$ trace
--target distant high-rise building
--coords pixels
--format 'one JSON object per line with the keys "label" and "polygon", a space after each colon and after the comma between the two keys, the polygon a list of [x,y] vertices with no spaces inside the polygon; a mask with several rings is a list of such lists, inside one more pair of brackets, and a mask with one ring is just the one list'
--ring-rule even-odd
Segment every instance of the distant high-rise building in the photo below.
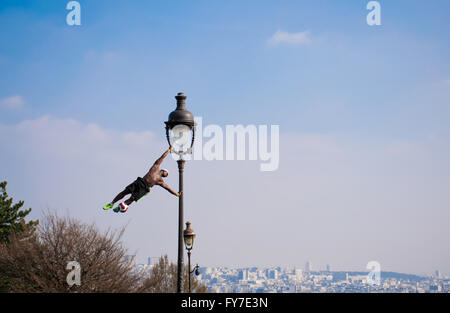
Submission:
{"label": "distant high-rise building", "polygon": [[268,279],[277,279],[278,277],[278,273],[277,269],[267,269],[266,271],[266,275]]}
{"label": "distant high-rise building", "polygon": [[441,274],[440,276],[440,271],[438,270],[435,271],[435,276],[436,278],[440,278]]}
{"label": "distant high-rise building", "polygon": [[258,270],[257,275],[258,279],[265,279],[267,278],[266,273],[264,270]]}
{"label": "distant high-rise building", "polygon": [[307,261],[305,265],[305,272],[311,272],[312,270],[312,263],[309,261]]}
{"label": "distant high-rise building", "polygon": [[135,264],[135,257],[137,256],[133,255],[126,255],[125,258],[125,263],[131,266],[134,266]]}
{"label": "distant high-rise building", "polygon": [[245,280],[244,281],[248,280],[248,270],[246,269],[242,269],[244,270],[239,271],[239,276],[237,277],[241,280]]}
{"label": "distant high-rise building", "polygon": [[278,279],[278,272],[280,272],[276,269],[274,269],[270,271],[270,278],[274,279]]}
{"label": "distant high-rise building", "polygon": [[153,266],[157,264],[159,262],[160,258],[161,257],[155,256],[151,256],[153,257],[148,257],[147,260],[147,265],[149,266]]}
{"label": "distant high-rise building", "polygon": [[158,258],[156,257],[148,257],[147,261],[147,265],[149,266],[154,265],[157,263]]}
{"label": "distant high-rise building", "polygon": [[329,264],[326,265],[326,270],[327,272],[331,272],[331,269]]}
{"label": "distant high-rise building", "polygon": [[294,274],[296,278],[296,279],[301,280],[302,280],[303,276],[303,271],[300,269],[296,269],[294,270]]}

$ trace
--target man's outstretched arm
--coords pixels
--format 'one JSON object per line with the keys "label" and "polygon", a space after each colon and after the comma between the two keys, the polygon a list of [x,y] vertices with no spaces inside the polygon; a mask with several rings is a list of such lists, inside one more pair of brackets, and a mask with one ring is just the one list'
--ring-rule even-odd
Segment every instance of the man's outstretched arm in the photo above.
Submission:
{"label": "man's outstretched arm", "polygon": [[172,149],[172,147],[169,148],[169,149],[165,151],[161,157],[156,160],[154,164],[158,166],[162,164],[160,163],[162,163],[164,159]]}
{"label": "man's outstretched arm", "polygon": [[159,185],[174,195],[179,196],[180,196],[181,193],[176,192],[171,189],[166,183],[161,183],[163,184]]}

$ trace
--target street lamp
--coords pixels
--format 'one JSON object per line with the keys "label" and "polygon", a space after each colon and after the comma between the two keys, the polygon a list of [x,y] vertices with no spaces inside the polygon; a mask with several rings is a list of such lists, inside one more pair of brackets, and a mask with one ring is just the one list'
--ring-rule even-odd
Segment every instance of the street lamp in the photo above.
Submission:
{"label": "street lamp", "polygon": [[[192,153],[192,148],[194,143],[195,137],[195,123],[193,114],[186,109],[186,103],[185,105],[186,96],[182,93],[178,93],[175,97],[177,101],[177,107],[174,111],[169,114],[168,121],[165,122],[166,126],[166,135],[169,145],[174,147],[173,153],[174,152],[179,155],[181,160],[183,155]],[[192,136],[190,142],[190,146],[188,146],[189,140],[189,135],[192,130]]]}
{"label": "street lamp", "polygon": [[[179,159],[177,160],[179,173],[179,190],[180,194],[179,199],[179,212],[178,235],[178,257],[177,288],[177,293],[181,293],[183,284],[183,201],[183,176],[185,159],[183,159],[183,155],[192,153],[192,149],[195,137],[195,123],[193,114],[186,109],[186,103],[185,105],[186,96],[182,93],[178,93],[175,97],[177,101],[177,108],[169,114],[168,121],[165,122],[166,136],[169,146],[174,147],[173,152],[179,155]],[[190,146],[188,146],[190,132],[192,135],[190,142]]]}
{"label": "street lamp", "polygon": [[190,222],[186,222],[186,228],[184,231],[184,240],[186,248],[188,252],[188,277],[189,285],[188,283],[189,289],[189,294],[191,291],[191,274],[195,272],[196,275],[198,276],[200,273],[198,264],[196,265],[192,271],[191,270],[191,261],[190,263],[191,255],[191,251],[193,247],[194,241],[196,235],[194,231],[190,226],[191,224]]}

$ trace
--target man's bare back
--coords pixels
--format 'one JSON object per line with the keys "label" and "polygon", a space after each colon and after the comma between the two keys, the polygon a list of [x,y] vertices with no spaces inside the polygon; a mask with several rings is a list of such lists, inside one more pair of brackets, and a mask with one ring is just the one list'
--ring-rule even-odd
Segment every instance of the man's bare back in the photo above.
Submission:
{"label": "man's bare back", "polygon": [[171,149],[169,149],[157,160],[155,162],[148,172],[144,175],[143,179],[147,182],[150,188],[154,186],[155,185],[159,185],[167,190],[171,193],[175,195],[177,195],[178,194],[174,191],[164,182],[163,177],[167,177],[169,175],[168,174],[167,170],[162,170],[161,171],[160,166],[165,157],[167,156]]}

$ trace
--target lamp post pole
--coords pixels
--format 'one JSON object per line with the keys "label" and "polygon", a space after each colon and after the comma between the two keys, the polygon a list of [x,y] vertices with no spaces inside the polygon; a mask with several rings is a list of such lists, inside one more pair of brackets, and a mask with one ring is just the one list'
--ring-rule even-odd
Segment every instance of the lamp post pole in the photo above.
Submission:
{"label": "lamp post pole", "polygon": [[179,197],[179,207],[178,240],[178,262],[177,267],[178,265],[177,280],[177,293],[181,293],[183,284],[183,268],[184,264],[183,257],[184,253],[183,248],[183,225],[184,221],[183,202],[183,177],[184,167],[185,161],[181,158],[176,162],[178,163],[179,177],[179,192],[181,193]]}
{"label": "lamp post pole", "polygon": [[190,294],[191,292],[191,273],[192,275],[191,266],[191,251],[189,248],[188,253],[188,288]]}
{"label": "lamp post pole", "polygon": [[[177,104],[177,108],[169,114],[168,121],[165,122],[166,126],[166,135],[169,146],[173,146],[170,139],[170,131],[171,129],[174,137],[174,143],[180,147],[179,151],[175,150],[173,151],[181,157],[177,160],[179,173],[179,212],[178,235],[178,241],[177,284],[177,293],[181,293],[183,289],[183,264],[183,223],[184,219],[183,196],[184,196],[183,189],[183,176],[185,160],[183,158],[183,154],[192,153],[192,149],[195,137],[195,123],[193,114],[186,109],[186,103],[185,105],[186,96],[181,92],[176,95]],[[190,146],[187,150],[183,150],[184,145],[189,143],[185,141],[190,131],[192,131],[192,137]]]}

